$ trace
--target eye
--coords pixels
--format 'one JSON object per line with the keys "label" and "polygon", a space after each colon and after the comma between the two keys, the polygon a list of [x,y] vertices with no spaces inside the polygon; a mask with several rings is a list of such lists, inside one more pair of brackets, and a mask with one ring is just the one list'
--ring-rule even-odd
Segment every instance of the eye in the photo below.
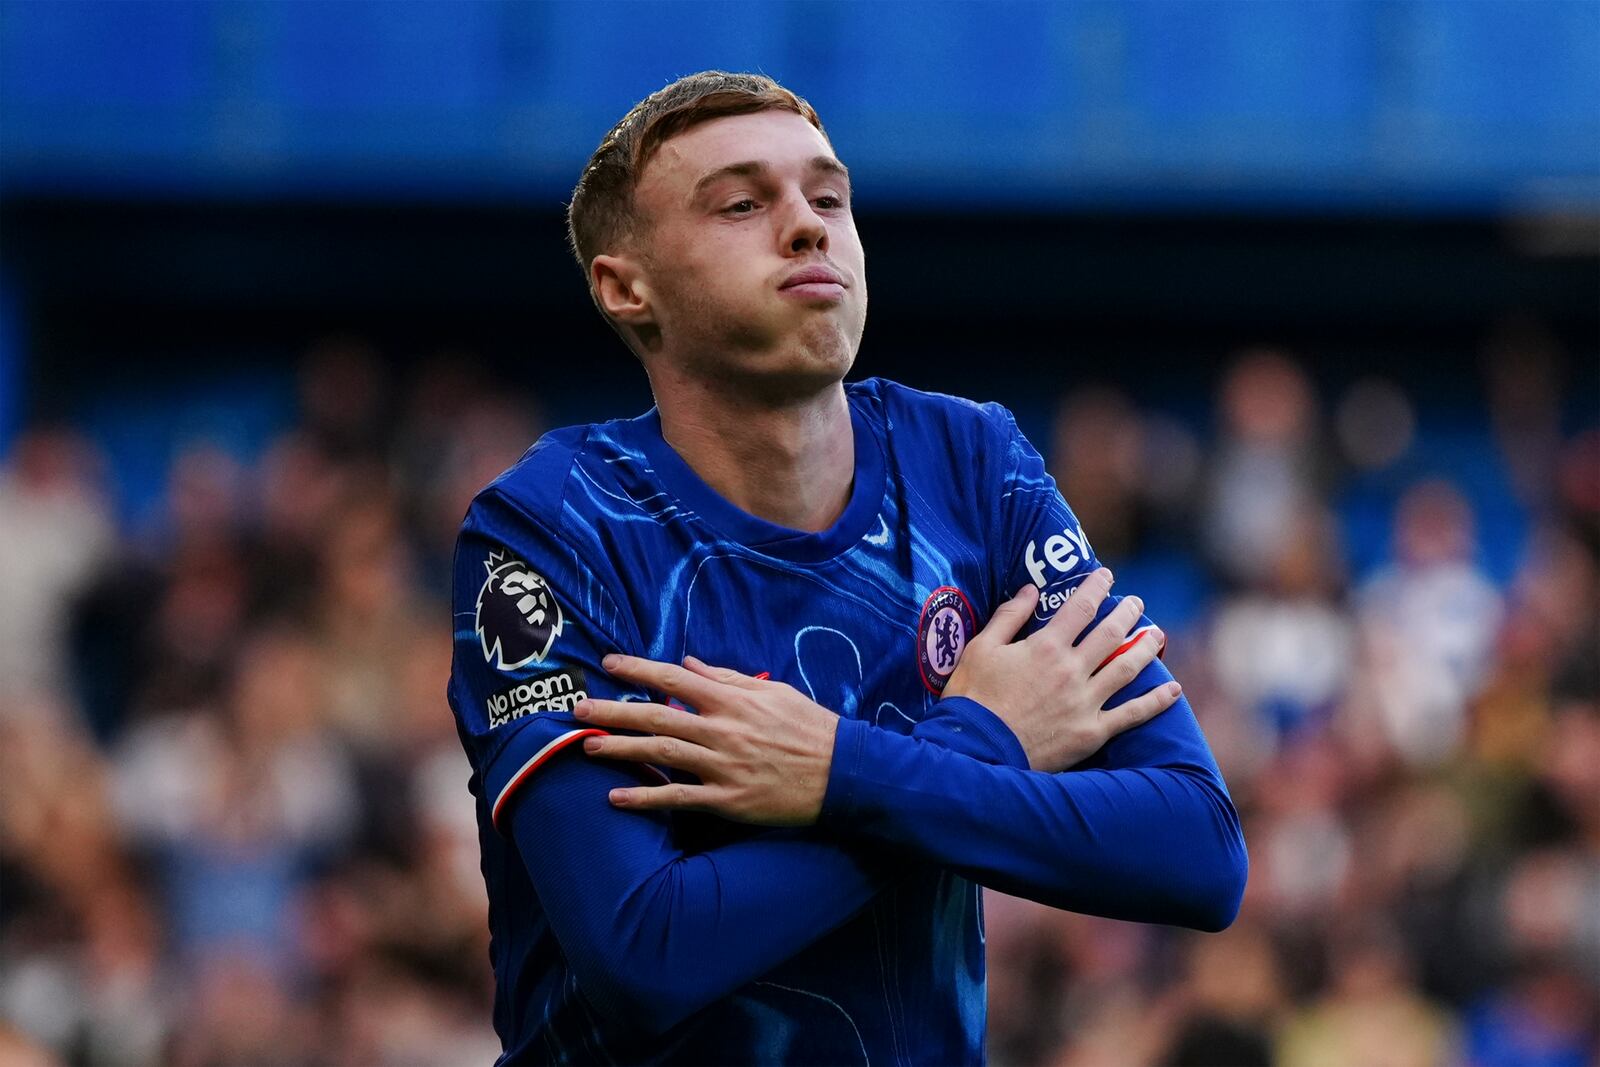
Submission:
{"label": "eye", "polygon": [[818,198],[814,201],[817,207],[824,210],[834,210],[842,207],[842,200],[838,197],[830,195],[826,195]]}
{"label": "eye", "polygon": [[745,198],[728,206],[724,209],[724,213],[735,214],[749,214],[755,210],[756,204],[754,200],[749,198]]}

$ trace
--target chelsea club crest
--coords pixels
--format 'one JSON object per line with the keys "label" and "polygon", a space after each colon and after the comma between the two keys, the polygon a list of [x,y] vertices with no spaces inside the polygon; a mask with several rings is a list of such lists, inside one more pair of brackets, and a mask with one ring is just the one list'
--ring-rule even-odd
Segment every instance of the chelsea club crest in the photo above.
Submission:
{"label": "chelsea club crest", "polygon": [[938,696],[953,672],[967,643],[976,631],[975,615],[965,596],[954,586],[943,586],[933,591],[924,603],[918,625],[919,668],[922,680],[930,692]]}

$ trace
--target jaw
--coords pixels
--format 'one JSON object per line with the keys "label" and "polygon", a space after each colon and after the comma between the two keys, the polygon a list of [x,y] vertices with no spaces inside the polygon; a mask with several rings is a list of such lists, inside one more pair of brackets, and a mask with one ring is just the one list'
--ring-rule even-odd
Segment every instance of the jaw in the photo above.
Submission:
{"label": "jaw", "polygon": [[786,344],[763,350],[746,349],[732,359],[726,350],[678,360],[663,360],[670,368],[670,376],[684,385],[765,407],[786,407],[811,400],[841,383],[854,364],[855,348],[837,329],[818,328],[799,336],[791,336]]}
{"label": "jaw", "polygon": [[850,314],[850,308],[799,308],[784,305],[776,315],[749,317],[721,315],[709,306],[675,318],[679,320],[662,330],[656,356],[661,365],[679,370],[684,377],[702,379],[724,388],[742,381],[779,380],[826,382],[842,380],[854,362],[864,325],[861,314]]}
{"label": "jaw", "polygon": [[752,301],[750,292],[720,291],[704,283],[716,275],[710,263],[697,263],[659,272],[656,283],[661,318],[647,365],[653,376],[729,396],[743,395],[762,405],[791,404],[818,394],[842,381],[852,367],[864,329],[866,294],[859,271],[844,299],[838,303],[799,301],[768,289]]}

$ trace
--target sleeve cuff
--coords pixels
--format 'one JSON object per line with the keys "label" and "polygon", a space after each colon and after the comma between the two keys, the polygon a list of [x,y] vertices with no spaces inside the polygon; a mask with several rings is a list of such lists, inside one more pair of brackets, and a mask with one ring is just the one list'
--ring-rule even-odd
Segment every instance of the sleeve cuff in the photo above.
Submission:
{"label": "sleeve cuff", "polygon": [[486,783],[491,788],[485,792],[491,799],[491,822],[501,833],[507,833],[502,818],[509,801],[516,791],[543,765],[561,750],[585,737],[606,734],[604,730],[593,728],[570,729],[549,739],[519,762],[515,762],[517,754],[509,752],[502,753],[496,764],[506,764],[506,771],[487,776]]}
{"label": "sleeve cuff", "polygon": [[837,726],[828,783],[818,821],[819,825],[837,825],[848,821],[854,812],[856,787],[866,730],[875,728],[861,720],[841,718]]}
{"label": "sleeve cuff", "polygon": [[[978,702],[965,697],[949,697],[935,705],[935,713],[912,730],[911,738],[986,763],[1029,770],[1028,758],[1019,740],[998,716]],[[879,729],[862,720],[841,718],[836,731],[829,779],[818,821],[819,825],[846,826],[858,816],[869,732]]]}
{"label": "sleeve cuff", "polygon": [[1025,750],[1011,729],[992,711],[977,701],[961,696],[946,697],[937,703],[928,717],[916,726],[912,732],[913,736],[986,763],[1023,769],[1031,769]]}

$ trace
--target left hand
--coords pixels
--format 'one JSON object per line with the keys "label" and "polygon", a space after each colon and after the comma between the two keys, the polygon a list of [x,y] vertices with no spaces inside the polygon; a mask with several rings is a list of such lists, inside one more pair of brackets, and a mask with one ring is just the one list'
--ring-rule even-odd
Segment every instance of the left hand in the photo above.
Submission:
{"label": "left hand", "polygon": [[637,730],[656,735],[647,737],[611,736],[586,738],[583,748],[588,755],[671,767],[694,774],[702,782],[613,789],[609,796],[613,806],[632,809],[704,810],[732,820],[771,826],[811,825],[818,818],[828,781],[838,716],[783,683],[758,679],[727,668],[713,667],[689,656],[681,666],[615,654],[602,661],[609,674],[666,695],[695,708],[698,715],[662,704],[589,698],[579,702],[573,714],[587,725]]}
{"label": "left hand", "polygon": [[1113,583],[1110,571],[1102,567],[1087,578],[1043,627],[1019,641],[1012,640],[1037,604],[1038,590],[1029,582],[996,610],[987,625],[967,643],[960,660],[943,691],[945,696],[967,696],[990,710],[1011,730],[1027,755],[1030,769],[1054,772],[1066,770],[1099,751],[1110,738],[1147,721],[1175,704],[1182,688],[1173,680],[1108,710],[1103,706],[1158,656],[1164,637],[1153,626],[1128,639],[1143,612],[1143,602],[1136,596],[1126,597],[1097,624],[1093,622]]}

